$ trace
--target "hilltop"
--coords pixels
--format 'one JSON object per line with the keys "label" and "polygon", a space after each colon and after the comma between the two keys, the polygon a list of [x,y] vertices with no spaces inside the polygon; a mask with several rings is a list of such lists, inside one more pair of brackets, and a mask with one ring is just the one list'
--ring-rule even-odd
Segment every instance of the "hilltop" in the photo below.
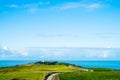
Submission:
{"label": "hilltop", "polygon": [[4,67],[0,68],[0,80],[44,80],[44,79],[46,75],[51,73],[54,72],[74,72],[78,70],[82,70],[83,69],[79,67],[71,64],[65,63],[61,63],[54,61],[56,62],[45,62],[37,61],[39,62],[25,64],[23,65],[18,65],[11,67]]}

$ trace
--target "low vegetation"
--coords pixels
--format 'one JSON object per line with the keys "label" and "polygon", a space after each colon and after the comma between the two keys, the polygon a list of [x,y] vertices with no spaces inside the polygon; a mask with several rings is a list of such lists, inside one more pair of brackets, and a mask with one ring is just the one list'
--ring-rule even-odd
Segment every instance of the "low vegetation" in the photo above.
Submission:
{"label": "low vegetation", "polygon": [[[35,62],[37,63],[32,63],[23,65],[19,65],[18,67],[18,65],[13,67],[6,67],[0,68],[0,80],[43,80],[46,74],[53,72],[71,72],[75,71],[79,69],[80,68],[75,66],[68,64],[70,65],[56,62]],[[70,66],[72,67],[69,67]]]}
{"label": "low vegetation", "polygon": [[95,71],[93,72],[97,72],[100,71],[98,72],[104,71],[108,71],[106,72],[111,71],[113,71],[113,69],[105,68],[88,68],[87,69]]}
{"label": "low vegetation", "polygon": [[120,72],[110,70],[106,69],[101,69],[97,68],[97,71],[91,72],[69,72],[61,74],[59,74],[59,76],[60,80],[120,80]]}
{"label": "low vegetation", "polygon": [[59,78],[59,80],[120,80],[120,71],[115,71],[111,69],[101,68],[86,68],[88,69],[81,68],[78,66],[66,63],[52,62],[42,62],[38,61],[40,62],[26,64],[24,65],[18,65],[11,67],[4,67],[0,68],[0,80],[45,80],[43,79],[47,77],[45,76],[51,74],[49,73],[60,72],[60,74],[55,76],[54,79],[55,80]]}

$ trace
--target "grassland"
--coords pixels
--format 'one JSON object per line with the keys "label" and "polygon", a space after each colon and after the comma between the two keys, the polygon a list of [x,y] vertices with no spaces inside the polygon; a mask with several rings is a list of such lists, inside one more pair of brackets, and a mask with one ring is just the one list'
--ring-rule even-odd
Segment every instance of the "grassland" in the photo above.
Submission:
{"label": "grassland", "polygon": [[71,72],[75,71],[79,69],[78,67],[72,66],[70,68],[69,64],[66,65],[62,63],[48,64],[50,63],[40,64],[42,63],[38,63],[34,64],[29,64],[17,66],[11,67],[0,68],[0,80],[43,80],[46,74],[53,72]]}
{"label": "grassland", "polygon": [[60,74],[59,75],[60,80],[120,80],[120,72],[109,70],[111,69],[97,69],[97,71],[91,72],[71,72]]}
{"label": "grassland", "polygon": [[57,79],[59,76],[60,80],[120,80],[120,73],[119,71],[115,71],[111,69],[99,68],[92,68],[84,69],[74,65],[62,63],[54,62],[35,62],[37,63],[33,63],[22,65],[10,67],[4,67],[0,68],[0,80],[44,80],[45,76],[50,73],[55,72],[61,72],[61,74],[60,74],[53,78]]}

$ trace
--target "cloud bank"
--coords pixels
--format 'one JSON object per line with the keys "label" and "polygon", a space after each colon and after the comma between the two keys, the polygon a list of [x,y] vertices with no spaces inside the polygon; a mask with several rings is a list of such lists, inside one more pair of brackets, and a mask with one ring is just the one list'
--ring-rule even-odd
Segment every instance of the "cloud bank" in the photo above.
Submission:
{"label": "cloud bank", "polygon": [[68,48],[64,47],[62,48],[63,47],[59,48],[55,47],[53,48],[47,47],[49,48],[45,47],[47,48],[43,47],[44,48],[40,47],[35,47],[25,48],[24,50],[20,51],[12,51],[9,49],[5,47],[4,48],[0,48],[0,59],[13,59],[18,60],[16,59],[28,60],[26,59],[31,60],[119,60],[120,54],[120,49],[118,48]]}
{"label": "cloud bank", "polygon": [[93,10],[101,8],[103,8],[104,5],[100,3],[90,3],[92,4],[78,2],[69,2],[62,4],[58,6],[54,6],[53,8],[60,10],[65,10],[72,9],[76,8],[83,9],[86,11],[87,10]]}
{"label": "cloud bank", "polygon": [[6,46],[2,46],[4,47],[0,47],[0,59],[3,60],[14,60],[15,58],[15,60],[24,58],[27,54],[24,53],[20,51],[16,50],[12,50]]}
{"label": "cloud bank", "polygon": [[[93,0],[89,1],[87,0],[83,1],[85,0],[77,1],[60,1],[60,3],[59,3],[55,1],[33,1],[31,4],[29,1],[25,3],[21,3],[22,2],[22,0],[19,5],[19,3],[15,3],[15,1],[13,0],[14,1],[8,4],[9,3],[7,3],[0,7],[11,9],[19,11],[18,10],[26,11],[30,13],[34,13],[39,12],[44,9],[45,10],[49,11],[50,10],[63,10],[76,9],[76,8],[80,10],[83,9],[86,11],[91,11],[102,8],[106,8],[104,7],[108,5],[105,5],[106,2],[111,2],[111,0],[110,1],[108,0],[102,0],[104,1],[97,0]],[[10,11],[5,11],[8,12]],[[5,12],[4,10],[3,12]]]}

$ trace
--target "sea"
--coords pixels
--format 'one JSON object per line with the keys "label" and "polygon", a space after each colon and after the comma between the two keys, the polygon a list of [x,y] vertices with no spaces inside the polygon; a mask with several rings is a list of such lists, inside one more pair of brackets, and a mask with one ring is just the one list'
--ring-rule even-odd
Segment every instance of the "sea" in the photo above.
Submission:
{"label": "sea", "polygon": [[[118,70],[120,70],[120,61],[77,61],[79,60],[76,61],[72,60],[74,61],[70,60],[63,60],[65,61],[61,60],[63,61],[59,61],[57,62],[62,62],[67,63],[74,64],[78,66],[89,68],[108,68]],[[24,64],[37,62],[37,60],[0,60],[0,67],[6,67],[20,65]]]}

